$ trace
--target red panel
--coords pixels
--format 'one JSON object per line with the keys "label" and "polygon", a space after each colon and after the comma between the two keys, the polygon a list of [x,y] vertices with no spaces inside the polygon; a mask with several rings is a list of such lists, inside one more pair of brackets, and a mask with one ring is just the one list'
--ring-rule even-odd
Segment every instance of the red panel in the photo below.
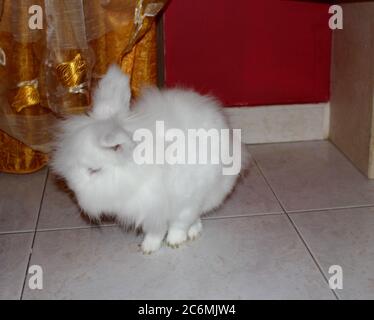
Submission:
{"label": "red panel", "polygon": [[212,93],[221,99],[227,106],[238,105],[256,105],[320,102],[329,100],[329,85],[331,42],[331,31],[328,26],[328,6],[324,4],[303,3],[291,1],[271,0],[172,0],[165,13],[165,81],[167,86],[181,85],[194,88],[203,93]]}

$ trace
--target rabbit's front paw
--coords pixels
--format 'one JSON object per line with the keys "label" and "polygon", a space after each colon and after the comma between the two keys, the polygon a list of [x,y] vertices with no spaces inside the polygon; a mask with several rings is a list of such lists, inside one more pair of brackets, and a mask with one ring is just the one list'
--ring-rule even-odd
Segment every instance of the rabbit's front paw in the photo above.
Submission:
{"label": "rabbit's front paw", "polygon": [[150,254],[160,249],[162,242],[162,237],[151,235],[146,235],[141,245],[141,249],[144,254]]}
{"label": "rabbit's front paw", "polygon": [[188,238],[189,240],[193,240],[199,237],[202,231],[202,224],[200,219],[199,219],[189,228],[188,233]]}
{"label": "rabbit's front paw", "polygon": [[167,236],[166,241],[168,245],[169,246],[173,248],[177,248],[183,243],[187,240],[187,234],[185,231],[177,229],[170,229]]}

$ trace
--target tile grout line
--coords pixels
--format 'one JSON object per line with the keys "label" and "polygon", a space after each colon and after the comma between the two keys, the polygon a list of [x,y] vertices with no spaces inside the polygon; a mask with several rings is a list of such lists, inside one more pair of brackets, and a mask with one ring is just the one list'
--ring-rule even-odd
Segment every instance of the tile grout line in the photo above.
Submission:
{"label": "tile grout line", "polygon": [[[215,216],[214,213],[205,217],[202,217],[202,220],[207,221],[215,220],[232,219],[242,218],[261,217],[288,214],[293,215],[298,214],[315,213],[319,213],[325,211],[331,212],[344,210],[355,209],[374,208],[374,205],[360,205],[358,206],[340,207],[299,210],[289,211],[285,209],[281,206],[282,211],[276,212],[264,212],[243,214],[239,214],[223,216]],[[44,232],[63,231],[74,230],[95,229],[107,227],[115,227],[120,225],[112,222],[112,224],[86,225],[88,226],[77,226],[57,227],[37,229],[37,232]],[[19,231],[4,231],[0,232],[0,236],[23,234],[27,234],[34,233],[36,230],[23,230]],[[280,200],[277,198],[278,204],[280,204]]]}
{"label": "tile grout line", "polygon": [[[311,256],[317,267],[325,280],[328,285],[329,283],[329,281],[322,268],[315,257],[311,250],[307,244],[305,240],[302,236],[300,231],[288,213],[286,213],[286,215],[289,221],[295,230],[301,240],[309,253]],[[340,298],[336,292],[336,291],[330,288],[330,290],[338,301]]]}
{"label": "tile grout line", "polygon": [[[114,224],[93,225],[83,226],[67,227],[51,228],[47,228],[39,229],[38,228],[37,233],[49,232],[68,231],[73,230],[71,231],[78,230],[85,230],[105,228],[116,227],[122,227],[120,226],[122,225],[113,223]],[[278,216],[284,214],[284,212],[272,212],[270,213],[264,213],[248,214],[228,216],[219,216],[203,217],[202,220],[205,221],[219,220],[236,219],[245,218],[269,216]],[[30,232],[15,232],[9,234],[27,233],[31,233],[33,231],[28,231]]]}
{"label": "tile grout line", "polygon": [[6,231],[0,232],[0,237],[3,236],[10,235],[25,234],[29,234],[34,232],[34,230],[22,230],[18,231]]}
{"label": "tile grout line", "polygon": [[[311,209],[299,210],[294,210],[290,211],[285,209],[280,203],[279,199],[276,200],[281,207],[282,211],[276,212],[264,212],[243,214],[239,214],[223,216],[215,216],[214,213],[205,217],[202,217],[202,220],[207,221],[214,220],[227,219],[246,218],[264,216],[270,216],[288,214],[292,215],[299,214],[304,214],[308,213],[310,214],[324,212],[324,211],[333,212],[344,210],[355,209],[374,208],[374,204],[372,205],[362,205],[342,207],[324,208]],[[63,231],[72,230],[91,229],[95,229],[105,227],[114,227],[119,225],[115,223],[110,224],[89,225],[85,226],[77,226],[57,227],[37,229],[37,232],[44,232]],[[4,231],[0,232],[0,236],[35,233],[35,230],[22,230],[18,231]],[[265,181],[268,184],[269,183]]]}
{"label": "tile grout line", "polygon": [[[255,163],[268,186],[271,190],[274,196],[277,200],[283,211],[285,215],[291,224],[299,238],[308,252],[321,274],[327,284],[329,283],[328,279],[323,271],[322,267],[320,265],[303,237],[292,219],[289,215],[283,204],[279,198],[278,197],[275,191],[266,177],[256,159],[252,158]],[[340,300],[340,298],[337,294],[333,289],[329,288],[337,300]]]}
{"label": "tile grout line", "polygon": [[34,231],[33,239],[32,239],[28,262],[26,268],[23,284],[21,292],[20,300],[23,300],[23,296],[26,282],[28,273],[29,266],[30,264],[34,246],[35,241],[36,237],[39,220],[42,207],[45,194],[45,193],[47,182],[49,175],[49,169],[48,167],[47,171],[41,196],[38,212]]}
{"label": "tile grout line", "polygon": [[[355,209],[374,208],[374,205],[365,205],[344,207],[324,208],[313,209],[299,210],[289,211],[282,207],[278,198],[277,201],[280,205],[282,211],[276,212],[264,212],[243,214],[239,214],[223,216],[215,216],[214,213],[210,215],[201,218],[204,221],[243,218],[260,217],[288,214],[292,215],[299,214],[304,214],[308,213],[311,214],[315,213],[319,213],[323,211],[334,212],[344,210]],[[75,226],[57,227],[37,229],[37,232],[47,232],[60,231],[75,230],[90,229],[94,229],[119,226],[119,224],[114,223],[110,224],[89,225],[85,226]],[[36,230],[23,230],[19,231],[10,231],[0,232],[0,237],[8,235],[25,234],[34,233]]]}
{"label": "tile grout line", "polygon": [[329,211],[327,212],[333,211],[346,210],[353,209],[357,209],[374,208],[374,204],[364,204],[362,205],[355,205],[347,206],[335,207],[317,208],[313,209],[297,210],[284,210],[289,214],[294,214],[313,213],[318,213],[324,211]]}

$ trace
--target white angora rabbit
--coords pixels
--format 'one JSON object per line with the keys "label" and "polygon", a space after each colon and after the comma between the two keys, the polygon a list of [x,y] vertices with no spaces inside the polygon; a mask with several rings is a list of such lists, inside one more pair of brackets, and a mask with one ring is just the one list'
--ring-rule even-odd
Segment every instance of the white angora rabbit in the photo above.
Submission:
{"label": "white angora rabbit", "polygon": [[[195,239],[202,231],[201,215],[221,205],[225,198],[233,188],[247,155],[235,130],[230,130],[222,112],[220,104],[211,97],[202,96],[192,91],[173,89],[161,91],[157,89],[146,89],[138,100],[130,107],[130,95],[129,78],[114,64],[99,84],[93,98],[93,108],[88,115],[73,116],[61,122],[60,130],[52,160],[52,169],[66,180],[68,185],[74,192],[81,208],[92,218],[99,219],[102,214],[112,214],[121,222],[141,227],[145,235],[141,247],[144,253],[150,253],[159,249],[166,234],[166,243],[174,248],[188,239]],[[230,134],[225,136],[221,132]]]}

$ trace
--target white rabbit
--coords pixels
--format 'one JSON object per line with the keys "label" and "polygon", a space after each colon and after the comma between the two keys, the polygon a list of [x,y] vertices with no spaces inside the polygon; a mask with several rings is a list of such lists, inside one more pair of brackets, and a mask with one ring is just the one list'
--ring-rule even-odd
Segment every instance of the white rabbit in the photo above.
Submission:
{"label": "white rabbit", "polygon": [[[52,158],[52,169],[66,180],[68,185],[74,192],[81,208],[92,218],[99,219],[102,214],[110,214],[116,216],[119,222],[140,226],[145,234],[141,247],[144,253],[150,253],[159,249],[165,237],[168,245],[176,247],[188,239],[195,239],[202,231],[201,215],[219,206],[234,187],[239,171],[232,175],[223,175],[224,163],[190,164],[151,163],[139,164],[133,154],[141,142],[136,140],[134,133],[139,129],[146,129],[154,135],[161,138],[155,127],[155,121],[163,121],[165,129],[177,128],[186,133],[188,129],[213,129],[220,130],[229,128],[218,102],[210,97],[200,95],[192,91],[177,89],[162,90],[152,89],[145,90],[140,98],[130,107],[130,90],[128,77],[114,64],[101,81],[94,95],[92,111],[87,115],[74,116],[62,121],[54,152]],[[231,152],[233,161],[238,162],[243,167],[248,156],[239,141],[239,151],[235,150],[232,138],[230,143],[221,144],[222,151]],[[209,143],[202,143],[202,147],[215,149],[220,146],[213,141]]]}

